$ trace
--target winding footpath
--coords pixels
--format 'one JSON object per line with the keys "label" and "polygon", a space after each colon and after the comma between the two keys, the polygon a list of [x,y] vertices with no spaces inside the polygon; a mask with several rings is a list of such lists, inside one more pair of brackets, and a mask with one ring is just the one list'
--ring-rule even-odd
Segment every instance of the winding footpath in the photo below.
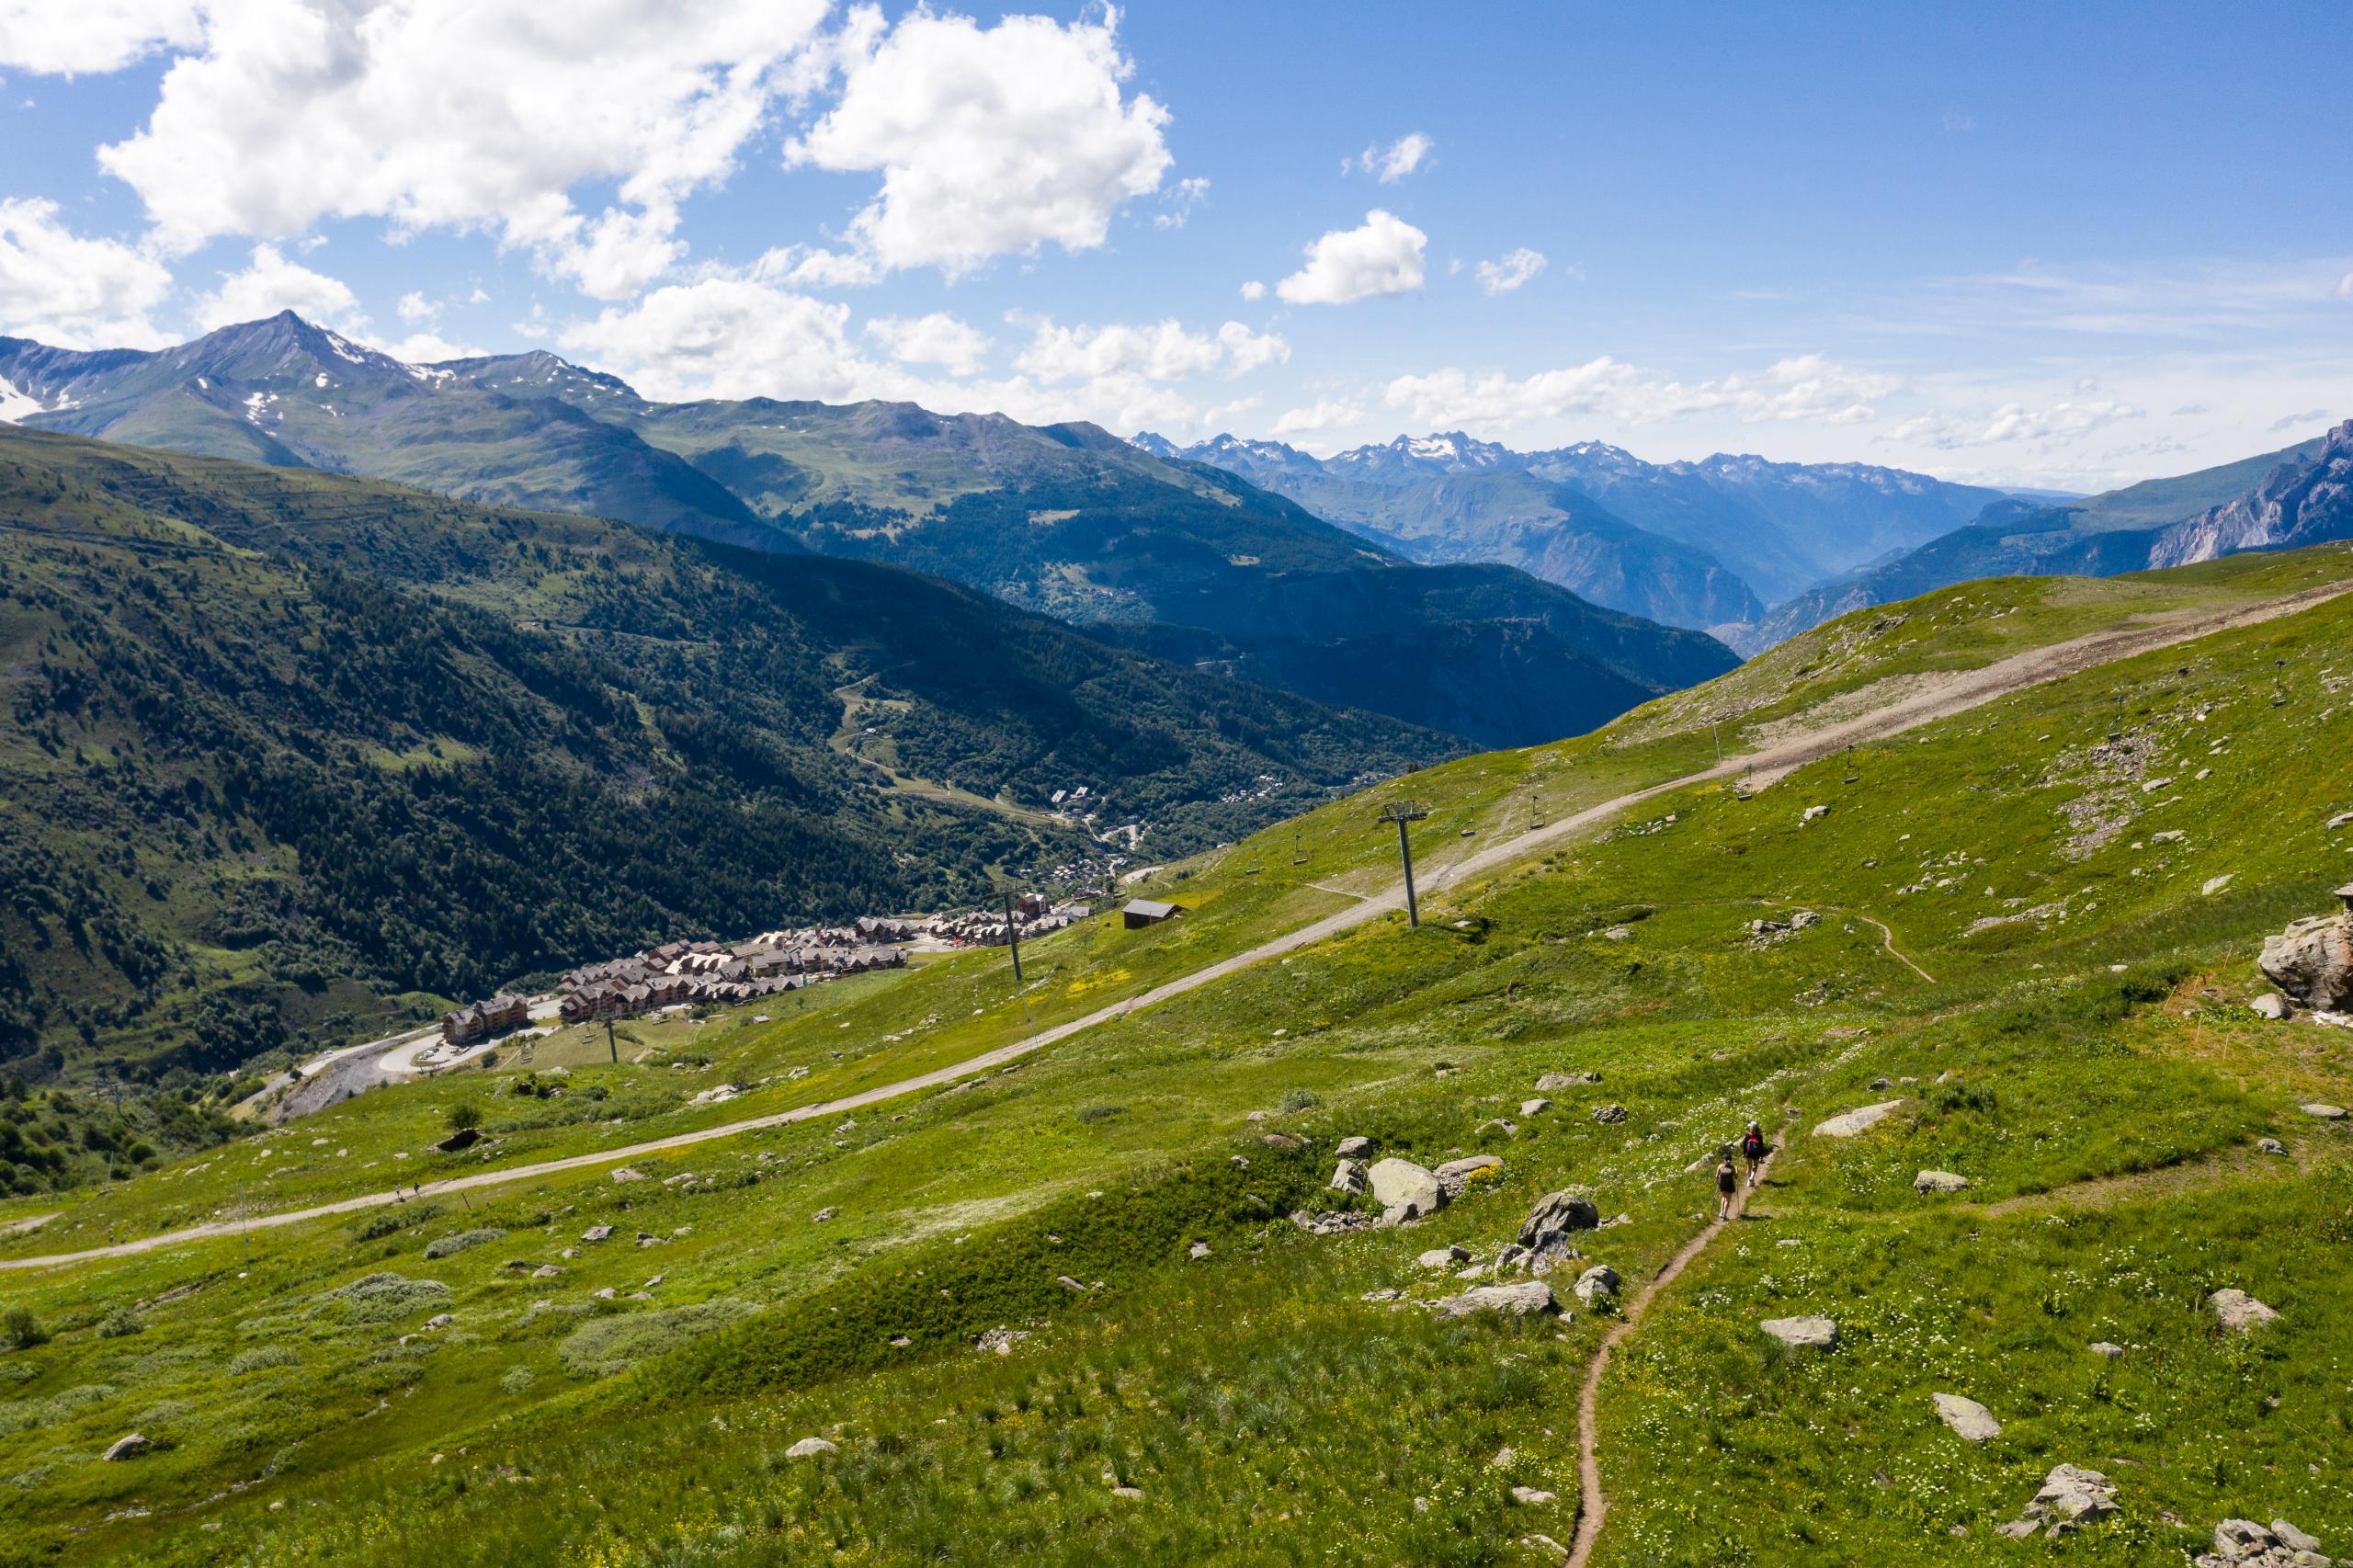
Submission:
{"label": "winding footpath", "polygon": [[[1601,1488],[1597,1454],[1597,1403],[1601,1383],[1614,1350],[1632,1334],[1655,1296],[1677,1278],[1687,1267],[1729,1225],[1740,1220],[1756,1187],[1743,1187],[1735,1192],[1729,1214],[1716,1218],[1687,1243],[1627,1303],[1622,1319],[1605,1335],[1586,1373],[1577,1403],[1580,1500],[1576,1532],[1565,1568],[1586,1568],[1607,1511],[1607,1498]],[[1761,1187],[1790,1129],[1785,1122],[1758,1170],[1757,1187]]]}
{"label": "winding footpath", "polygon": [[[2292,614],[2353,591],[2347,581],[2233,608],[2152,617],[1914,685],[1904,696],[1869,712],[1726,759],[1718,765],[1626,793],[1503,840],[1424,874],[1425,893],[1437,893],[1523,861],[1650,800],[1693,785],[1749,776],[1765,784],[1855,744],[1880,740],[2097,665]],[[425,1197],[507,1184],[640,1158],[738,1135],[835,1116],[926,1090],[942,1088],[1275,958],[1296,952],[1404,907],[1402,881],[1331,915],[1132,997],[939,1069],[839,1098],[616,1148],[450,1178],[421,1187]],[[399,1199],[388,1190],[329,1203],[192,1226],[76,1252],[0,1259],[0,1271],[51,1267],[136,1254],[390,1205]],[[1712,1230],[1686,1250],[1694,1253]]]}

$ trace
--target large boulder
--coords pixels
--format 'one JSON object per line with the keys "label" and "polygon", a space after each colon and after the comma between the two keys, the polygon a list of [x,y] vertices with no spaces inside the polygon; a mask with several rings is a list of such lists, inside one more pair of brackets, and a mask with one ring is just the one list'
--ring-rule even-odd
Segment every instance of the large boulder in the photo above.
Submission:
{"label": "large boulder", "polygon": [[1489,1311],[1506,1316],[1521,1317],[1556,1312],[1560,1309],[1551,1288],[1540,1281],[1528,1281],[1475,1287],[1457,1296],[1441,1300],[1432,1304],[1440,1316],[1452,1318],[1468,1316]]}
{"label": "large boulder", "polygon": [[1360,1196],[1366,1192],[1368,1184],[1364,1168],[1358,1160],[1343,1158],[1336,1162],[1335,1172],[1328,1185],[1333,1189],[1350,1196]]}
{"label": "large boulder", "polygon": [[1438,1176],[1427,1168],[1405,1160],[1391,1157],[1376,1162],[1367,1174],[1373,1198],[1389,1212],[1402,1219],[1424,1217],[1435,1213],[1447,1199]]}
{"label": "large boulder", "polygon": [[1836,1346],[1839,1334],[1834,1320],[1819,1316],[1802,1316],[1790,1318],[1764,1320],[1758,1324],[1762,1332],[1793,1347],[1830,1348]]}
{"label": "large boulder", "polygon": [[1968,1178],[1954,1173],[1932,1169],[1923,1169],[1916,1174],[1914,1184],[1915,1190],[1924,1194],[1950,1194],[1967,1189],[1971,1184]]}
{"label": "large boulder", "polygon": [[1586,1196],[1565,1190],[1548,1194],[1536,1203],[1517,1233],[1518,1244],[1536,1253],[1560,1250],[1565,1245],[1565,1237],[1574,1231],[1597,1229],[1600,1221],[1597,1206]]}
{"label": "large boulder", "polygon": [[149,1450],[153,1447],[152,1440],[142,1434],[134,1432],[119,1438],[105,1450],[102,1459],[107,1461],[121,1461]]}
{"label": "large boulder", "polygon": [[1336,1147],[1336,1154],[1341,1158],[1358,1159],[1371,1153],[1374,1146],[1373,1142],[1370,1137],[1357,1135],[1342,1138]]}
{"label": "large boulder", "polygon": [[1834,1116],[1816,1125],[1813,1130],[1814,1136],[1842,1138],[1855,1136],[1878,1124],[1901,1107],[1904,1101],[1896,1099],[1866,1106]]}
{"label": "large boulder", "polygon": [[1606,1265],[1597,1265],[1584,1270],[1574,1286],[1574,1293],[1589,1307],[1594,1306],[1597,1300],[1614,1298],[1621,1285],[1620,1278],[1615,1269]]}
{"label": "large boulder", "polygon": [[1434,1173],[1448,1201],[1459,1199],[1474,1183],[1492,1183],[1500,1179],[1504,1171],[1504,1163],[1501,1158],[1491,1154],[1478,1154],[1447,1162],[1438,1166]]}
{"label": "large boulder", "polygon": [[786,1457],[794,1459],[808,1458],[838,1451],[837,1444],[823,1437],[813,1436],[797,1440],[786,1449]]}
{"label": "large boulder", "polygon": [[2214,1291],[2208,1300],[2219,1322],[2224,1328],[2242,1335],[2247,1335],[2277,1319],[2279,1314],[2276,1310],[2244,1291],[2234,1288],[2226,1288]]}
{"label": "large boulder", "polygon": [[2063,1463],[2050,1470],[2043,1483],[2018,1520],[1999,1528],[1998,1533],[2014,1538],[2030,1536],[2040,1530],[2051,1536],[2063,1536],[2117,1511],[2116,1490],[2103,1473]]}
{"label": "large boulder", "polygon": [[1937,1415],[1956,1434],[1969,1442],[1981,1444],[1999,1436],[2002,1429],[2000,1424],[1983,1404],[1962,1396],[1938,1392],[1931,1396]]}
{"label": "large boulder", "polygon": [[2300,919],[2290,924],[2284,933],[2265,938],[2257,962],[2266,975],[2295,1002],[2309,1009],[2337,1011],[2353,1009],[2353,917],[2341,914]]}

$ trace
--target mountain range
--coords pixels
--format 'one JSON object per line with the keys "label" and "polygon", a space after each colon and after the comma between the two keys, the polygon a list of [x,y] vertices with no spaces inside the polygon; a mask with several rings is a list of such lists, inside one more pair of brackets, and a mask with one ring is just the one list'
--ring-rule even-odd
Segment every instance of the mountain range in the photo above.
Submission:
{"label": "mountain range", "polygon": [[[683,933],[725,934],[985,897],[1000,877],[1105,855],[1089,834],[1140,823],[1148,854],[1175,854],[1234,837],[1348,786],[1458,753],[1453,737],[1168,665],[933,577],[879,565],[729,546],[585,517],[500,509],[298,467],[267,467],[0,427],[0,1067],[105,1051],[115,1063],[222,1069],[278,1045],[341,1035],[414,993],[456,997]],[[1058,793],[1086,785],[1094,823],[1052,809]]]}
{"label": "mountain range", "polygon": [[1657,464],[1599,442],[1525,453],[1455,432],[1400,437],[1320,459],[1279,442],[1241,440],[1229,435],[1183,449],[1148,431],[1131,438],[1148,452],[1229,470],[1417,561],[1505,561],[1611,608],[1734,639],[1765,619],[1766,608],[1836,574],[1935,538],[2008,499],[2004,493],[1865,464],[1779,464],[1748,455]]}
{"label": "mountain range", "polygon": [[938,415],[908,403],[643,400],[622,381],[540,353],[410,366],[287,312],[157,352],[75,352],[0,338],[0,398],[26,426],[257,462],[368,475],[475,501],[603,517],[771,553],[819,552],[929,571],[1078,625],[1116,628],[1119,640],[1329,703],[1358,707],[1491,745],[1545,740],[1592,728],[1651,696],[1721,674],[1737,659],[1710,637],[1597,606],[1571,591],[1490,560],[1419,564],[1218,466],[1165,460],[1086,424],[1032,426],[995,415]]}

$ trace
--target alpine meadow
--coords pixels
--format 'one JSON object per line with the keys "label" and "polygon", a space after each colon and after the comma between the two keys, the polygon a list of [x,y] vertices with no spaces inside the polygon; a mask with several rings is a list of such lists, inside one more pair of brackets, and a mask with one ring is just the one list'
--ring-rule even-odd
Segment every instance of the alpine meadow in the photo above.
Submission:
{"label": "alpine meadow", "polygon": [[2316,6],[1591,10],[1036,6],[715,0],[555,11],[513,0],[0,2],[0,1566],[606,1568],[972,1562],[1755,1568],[1898,1563],[2323,1568],[2353,1548],[2353,210],[2312,190],[2353,148],[2322,65],[2342,18]]}

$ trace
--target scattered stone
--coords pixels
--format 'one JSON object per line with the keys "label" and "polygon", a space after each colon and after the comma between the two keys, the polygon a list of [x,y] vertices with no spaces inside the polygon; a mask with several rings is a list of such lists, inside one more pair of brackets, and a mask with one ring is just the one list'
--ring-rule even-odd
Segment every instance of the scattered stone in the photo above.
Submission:
{"label": "scattered stone", "polygon": [[591,1227],[582,1233],[580,1240],[585,1243],[593,1243],[603,1242],[610,1237],[613,1228],[610,1224],[599,1224]]}
{"label": "scattered stone", "polygon": [[1999,1527],[1999,1533],[2018,1540],[2041,1531],[2052,1537],[2065,1536],[2118,1510],[2115,1489],[2103,1473],[2063,1463],[2053,1467],[2019,1520]]}
{"label": "scattered stone", "polygon": [[2181,829],[2161,831],[2152,835],[2150,842],[2156,844],[2167,844],[2183,842],[2187,836]]}
{"label": "scattered stone", "polygon": [[1435,1301],[1434,1308],[1443,1318],[1461,1318],[1485,1311],[1516,1317],[1558,1312],[1559,1307],[1551,1287],[1533,1280],[1475,1287],[1460,1295]]}
{"label": "scattered stone", "polygon": [[106,1461],[122,1461],[150,1450],[153,1446],[153,1441],[142,1434],[133,1432],[118,1439],[106,1449],[101,1458]]}
{"label": "scattered stone", "polygon": [[1999,1436],[2002,1426],[1983,1404],[1962,1396],[1937,1392],[1931,1397],[1938,1415],[1957,1436],[1969,1442],[1981,1444]]}
{"label": "scattered stone", "polygon": [[821,1210],[812,1216],[812,1223],[822,1223],[830,1221],[835,1217],[836,1211],[835,1208],[829,1206]]}
{"label": "scattered stone", "polygon": [[1270,1113],[1262,1109],[1254,1109],[1246,1114],[1245,1120],[1254,1123],[1260,1123],[1270,1119]]}
{"label": "scattered stone", "polygon": [[424,1330],[434,1331],[448,1327],[455,1321],[452,1313],[443,1312],[430,1317],[422,1326]]}
{"label": "scattered stone", "polygon": [[1596,1071],[1571,1074],[1548,1073],[1539,1078],[1534,1086],[1539,1092],[1553,1092],[1585,1085],[1599,1084],[1602,1076]]}
{"label": "scattered stone", "polygon": [[1075,1293],[1086,1293],[1087,1287],[1067,1275],[1057,1276],[1056,1283]]}
{"label": "scattered stone", "polygon": [[2250,1004],[2252,1010],[2265,1018],[2275,1021],[2284,1020],[2289,1015],[2289,1007],[2285,998],[2276,993],[2266,993],[2256,997]]}
{"label": "scattered stone", "polygon": [[618,1293],[614,1287],[604,1287],[591,1293],[594,1299],[608,1301],[615,1299]]}
{"label": "scattered stone", "polygon": [[1404,1295],[1404,1291],[1392,1288],[1383,1288],[1363,1292],[1360,1297],[1362,1301],[1375,1303],[1397,1301]]}
{"label": "scattered stone", "polygon": [[1549,1098],[1536,1097],[1522,1101],[1518,1113],[1525,1118],[1530,1118],[1542,1114],[1551,1108],[1552,1103]]}
{"label": "scattered stone", "polygon": [[1302,1139],[1288,1133],[1278,1131],[1261,1134],[1261,1142],[1267,1146],[1279,1150],[1293,1150],[1302,1146]]}
{"label": "scattered stone", "polygon": [[1816,1125],[1813,1130],[1814,1136],[1842,1138],[1855,1136],[1868,1130],[1891,1115],[1904,1104],[1904,1100],[1896,1099],[1859,1108],[1833,1117]]}
{"label": "scattered stone", "polygon": [[1593,1121],[1603,1124],[1620,1124],[1628,1120],[1629,1113],[1623,1104],[1605,1103],[1595,1108],[1591,1114]]}
{"label": "scattered stone", "polygon": [[1967,1189],[1971,1185],[1969,1179],[1957,1174],[1940,1170],[1924,1169],[1916,1174],[1913,1184],[1916,1191],[1925,1194],[1950,1194]]}
{"label": "scattered stone", "polygon": [[[1518,1544],[1548,1556],[1556,1562],[1565,1564],[1571,1556],[1569,1551],[1549,1536],[1532,1532],[1518,1538]],[[1420,1511],[1426,1511],[1427,1499],[1417,1499],[1416,1503],[1425,1506]]]}
{"label": "scattered stone", "polygon": [[911,1337],[904,1335],[895,1336],[889,1341],[890,1347],[896,1348],[905,1348],[911,1346],[913,1343]]}
{"label": "scattered stone", "polygon": [[1483,1135],[1491,1131],[1498,1131],[1506,1137],[1515,1137],[1518,1131],[1518,1124],[1506,1119],[1491,1119],[1480,1124],[1474,1131],[1477,1134]]}
{"label": "scattered stone", "polygon": [[1574,1293],[1590,1308],[1597,1304],[1597,1299],[1614,1298],[1620,1289],[1620,1278],[1616,1270],[1606,1265],[1597,1265],[1584,1271],[1573,1288]]}
{"label": "scattered stone", "polygon": [[1367,1174],[1373,1198],[1398,1221],[1408,1219],[1427,1217],[1443,1206],[1446,1197],[1438,1176],[1428,1169],[1408,1161],[1392,1157],[1376,1162]]}
{"label": "scattered stone", "polygon": [[2214,1552],[2196,1558],[2197,1568],[2326,1568],[2331,1560],[2320,1554],[2318,1540],[2283,1519],[2274,1519],[2268,1528],[2252,1520],[2224,1519],[2213,1531]]}
{"label": "scattered stone", "polygon": [[1374,1146],[1373,1140],[1364,1136],[1351,1136],[1340,1140],[1336,1150],[1337,1155],[1344,1158],[1356,1159],[1370,1153]]}
{"label": "scattered stone", "polygon": [[2348,1113],[2345,1108],[2324,1102],[2304,1103],[2300,1108],[2306,1114],[2321,1119],[2336,1120],[2347,1119]]}
{"label": "scattered stone", "polygon": [[1820,923],[1821,917],[1818,913],[1809,910],[1803,910],[1794,913],[1790,923],[1793,930],[1803,930],[1811,928]]}
{"label": "scattered stone", "polygon": [[2346,812],[2331,817],[2325,824],[2326,831],[2334,831],[2353,824],[2353,812]]}
{"label": "scattered stone", "polygon": [[1883,1091],[1893,1086],[1893,1080],[1883,1075],[1873,1080],[1868,1086],[1874,1091]]}
{"label": "scattered stone", "polygon": [[624,1166],[616,1169],[610,1173],[610,1179],[618,1184],[646,1180],[644,1174],[631,1167]]}
{"label": "scattered stone", "polygon": [[1815,1316],[1796,1317],[1764,1320],[1758,1325],[1763,1332],[1793,1347],[1832,1348],[1837,1343],[1838,1332],[1836,1323],[1826,1317]]}
{"label": "scattered stone", "polygon": [[1551,1491],[1522,1485],[1516,1485],[1510,1491],[1515,1502],[1524,1506],[1544,1506],[1557,1502],[1557,1495]]}
{"label": "scattered stone", "polygon": [[1115,1485],[1110,1488],[1110,1495],[1126,1500],[1142,1500],[1146,1495],[1141,1489],[1128,1485]]}
{"label": "scattered stone", "polygon": [[2279,1314],[2268,1305],[2235,1288],[2226,1288],[2214,1291],[2208,1300],[2222,1326],[2242,1335],[2247,1335],[2277,1319]]}
{"label": "scattered stone", "polygon": [[1801,818],[1802,824],[1813,822],[1826,816],[1830,808],[1825,803],[1805,807]]}
{"label": "scattered stone", "polygon": [[1206,1242],[1197,1241],[1190,1245],[1188,1256],[1192,1260],[1199,1260],[1211,1256],[1211,1249]]}
{"label": "scattered stone", "polygon": [[796,1441],[786,1451],[786,1458],[799,1459],[839,1451],[836,1444],[821,1437],[810,1436]]}
{"label": "scattered stone", "polygon": [[1288,1217],[1295,1226],[1313,1234],[1328,1235],[1398,1223],[1385,1215],[1378,1217],[1358,1210],[1332,1211],[1312,1214],[1303,1210],[1294,1211]]}
{"label": "scattered stone", "polygon": [[1013,1330],[1000,1326],[984,1332],[976,1339],[976,1349],[1003,1356],[1010,1355],[1017,1345],[1031,1336],[1029,1332]]}
{"label": "scattered stone", "polygon": [[557,1265],[542,1265],[532,1270],[530,1278],[542,1279],[557,1278],[562,1276],[567,1271]]}
{"label": "scattered stone", "polygon": [[1517,1241],[1539,1260],[1570,1252],[1568,1238],[1573,1232],[1597,1228],[1600,1218],[1597,1205],[1588,1197],[1564,1190],[1552,1193],[1539,1199],[1517,1233]]}
{"label": "scattered stone", "polygon": [[1455,1244],[1445,1247],[1427,1250],[1418,1256],[1416,1262],[1421,1267],[1433,1269],[1450,1268],[1458,1264],[1469,1261],[1472,1256],[1467,1248]]}
{"label": "scattered stone", "polygon": [[2234,874],[2222,874],[2207,880],[2201,886],[2201,896],[2212,896],[2225,890],[2234,879]]}
{"label": "scattered stone", "polygon": [[1479,1154],[1449,1161],[1438,1166],[1434,1174],[1446,1200],[1450,1201],[1460,1198],[1472,1184],[1495,1182],[1501,1178],[1505,1164],[1499,1157],[1489,1154]]}
{"label": "scattered stone", "polygon": [[1631,928],[1623,926],[1614,926],[1605,929],[1602,934],[1607,940],[1622,941],[1630,939],[1633,934]]}
{"label": "scattered stone", "polygon": [[2279,1139],[2269,1137],[2257,1139],[2256,1147],[2260,1153],[2269,1155],[2285,1156],[2289,1152],[2285,1144]]}
{"label": "scattered stone", "polygon": [[2109,1360],[2120,1358],[2125,1353],[2122,1346],[2112,1342],[2099,1341],[2091,1344],[2089,1347],[2091,1352]]}

